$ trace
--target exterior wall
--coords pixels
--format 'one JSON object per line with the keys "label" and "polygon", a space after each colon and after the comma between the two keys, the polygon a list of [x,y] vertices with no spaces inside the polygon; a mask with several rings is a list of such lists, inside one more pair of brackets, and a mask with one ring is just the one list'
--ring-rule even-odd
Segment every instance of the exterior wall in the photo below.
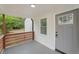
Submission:
{"label": "exterior wall", "polygon": [[[54,18],[52,13],[47,13],[49,14],[43,15],[38,17],[38,16],[34,18],[33,17],[34,21],[35,25],[34,23],[35,27],[35,40],[48,47],[49,48],[54,50],[55,48],[55,41],[54,43],[55,39],[55,36],[54,38],[55,34],[55,21],[52,19]],[[42,19],[43,18],[47,18],[47,35],[40,34],[40,19]]]}
{"label": "exterior wall", "polygon": [[[55,15],[60,13],[64,12],[75,9],[79,7],[79,5],[71,5],[73,6],[67,5],[69,6],[63,6],[52,9],[52,11],[50,11],[50,13],[43,15],[34,17],[34,19],[33,17],[34,21],[35,25],[34,23],[35,29],[34,27],[35,31],[35,40],[39,42],[44,45],[53,50],[55,50],[55,39],[56,41],[55,34]],[[43,18],[47,18],[47,35],[44,35],[40,34],[40,19],[42,19]]]}

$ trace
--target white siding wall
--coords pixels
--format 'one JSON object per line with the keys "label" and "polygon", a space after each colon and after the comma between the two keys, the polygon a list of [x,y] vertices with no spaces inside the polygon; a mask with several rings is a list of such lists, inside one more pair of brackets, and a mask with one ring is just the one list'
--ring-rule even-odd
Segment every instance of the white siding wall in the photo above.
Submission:
{"label": "white siding wall", "polygon": [[[70,6],[72,5],[64,6],[62,5],[61,7],[57,7],[53,9],[52,8],[52,12],[51,10],[50,13],[43,15],[34,17],[33,20],[34,18],[34,24],[35,22],[34,26],[35,24],[35,40],[39,42],[44,45],[53,50],[55,50],[55,39],[56,41],[55,34],[55,16],[56,14],[64,12],[75,9],[79,7],[79,5],[74,5]],[[47,18],[47,28],[48,26],[47,31],[47,35],[44,35],[40,34],[40,19],[42,19],[43,18]]]}
{"label": "white siding wall", "polygon": [[[54,43],[55,39],[55,36],[54,38],[55,34],[55,27],[54,29],[55,25],[55,21],[53,19],[53,14],[52,13],[48,13],[48,14],[34,18],[35,22],[34,20],[35,25],[34,23],[35,27],[35,40],[48,47],[49,48],[54,50],[55,48],[55,41]],[[42,19],[43,18],[47,18],[47,35],[40,34],[40,19]]]}

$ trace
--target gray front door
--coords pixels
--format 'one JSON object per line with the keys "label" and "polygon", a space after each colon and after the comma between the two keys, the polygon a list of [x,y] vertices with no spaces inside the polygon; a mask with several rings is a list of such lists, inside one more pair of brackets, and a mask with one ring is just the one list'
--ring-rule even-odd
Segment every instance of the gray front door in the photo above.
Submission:
{"label": "gray front door", "polygon": [[59,21],[58,16],[60,15],[57,15],[56,18],[56,49],[57,49],[63,52],[68,53],[72,53],[72,38],[73,40],[72,35],[73,31],[72,33],[73,28],[72,30],[73,26],[72,28],[73,24],[60,24]]}

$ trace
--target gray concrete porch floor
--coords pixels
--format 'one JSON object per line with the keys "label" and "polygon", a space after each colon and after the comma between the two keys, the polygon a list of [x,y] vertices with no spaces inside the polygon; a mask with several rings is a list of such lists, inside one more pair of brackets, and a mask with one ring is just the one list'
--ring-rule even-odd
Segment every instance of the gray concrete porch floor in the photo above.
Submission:
{"label": "gray concrete porch floor", "polygon": [[19,45],[13,47],[7,48],[5,49],[4,54],[60,54],[60,53],[56,51],[52,51],[52,50],[37,42],[33,40],[31,41],[29,41]]}

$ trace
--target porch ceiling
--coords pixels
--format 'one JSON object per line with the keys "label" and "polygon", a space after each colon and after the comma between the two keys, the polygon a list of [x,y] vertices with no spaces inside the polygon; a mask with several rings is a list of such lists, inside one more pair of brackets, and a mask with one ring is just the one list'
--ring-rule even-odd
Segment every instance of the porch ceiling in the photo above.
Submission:
{"label": "porch ceiling", "polygon": [[[8,5],[4,4],[0,4],[0,13],[4,13],[10,15],[16,16],[29,17],[37,16],[38,15],[42,15],[50,12],[51,11],[58,12],[56,11],[61,10],[61,7],[65,9],[70,8],[70,7],[74,7],[74,8],[79,6],[79,5],[67,5],[63,4],[65,5],[52,4],[42,4],[38,5],[37,3],[36,8],[32,8],[31,9],[30,4],[6,4]],[[65,8],[65,7],[66,7],[67,8]]]}

